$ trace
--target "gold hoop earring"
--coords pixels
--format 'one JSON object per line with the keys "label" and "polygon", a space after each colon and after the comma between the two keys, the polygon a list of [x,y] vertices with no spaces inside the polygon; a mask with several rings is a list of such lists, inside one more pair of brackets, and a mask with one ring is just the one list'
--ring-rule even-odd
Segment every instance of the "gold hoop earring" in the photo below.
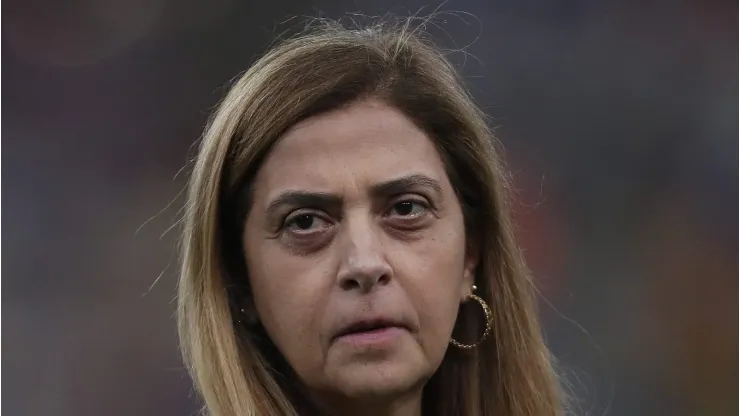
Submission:
{"label": "gold hoop earring", "polygon": [[[472,344],[463,344],[459,342],[453,338],[450,339],[450,343],[456,347],[462,349],[466,350],[470,350],[476,347],[482,343],[491,333],[492,327],[493,314],[489,306],[482,298],[472,293],[467,295],[467,299],[472,299],[478,302],[481,306],[484,312],[485,316],[485,329],[483,334],[480,339],[476,342]],[[473,292],[476,288],[476,286],[473,286]]]}

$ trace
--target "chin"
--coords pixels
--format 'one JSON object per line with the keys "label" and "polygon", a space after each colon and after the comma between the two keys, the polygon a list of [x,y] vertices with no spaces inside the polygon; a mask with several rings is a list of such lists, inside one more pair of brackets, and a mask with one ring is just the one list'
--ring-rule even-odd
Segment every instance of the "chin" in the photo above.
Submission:
{"label": "chin", "polygon": [[402,396],[421,388],[432,375],[434,371],[416,360],[376,362],[370,361],[348,363],[338,370],[333,384],[337,392],[346,397],[363,398]]}
{"label": "chin", "polygon": [[357,399],[388,398],[404,396],[420,391],[436,370],[439,363],[435,360],[430,360],[415,339],[406,333],[388,340],[364,342],[336,342],[329,349],[318,385],[323,385],[322,390],[347,398]]}

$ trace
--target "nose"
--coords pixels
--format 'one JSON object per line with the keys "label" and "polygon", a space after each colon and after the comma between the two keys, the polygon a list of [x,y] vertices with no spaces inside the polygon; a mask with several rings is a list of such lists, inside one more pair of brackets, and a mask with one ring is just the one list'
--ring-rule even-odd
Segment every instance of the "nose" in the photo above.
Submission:
{"label": "nose", "polygon": [[356,290],[366,294],[377,286],[386,284],[391,281],[393,273],[392,269],[386,258],[382,243],[371,221],[346,221],[345,226],[344,239],[342,258],[337,277],[339,287],[347,291]]}

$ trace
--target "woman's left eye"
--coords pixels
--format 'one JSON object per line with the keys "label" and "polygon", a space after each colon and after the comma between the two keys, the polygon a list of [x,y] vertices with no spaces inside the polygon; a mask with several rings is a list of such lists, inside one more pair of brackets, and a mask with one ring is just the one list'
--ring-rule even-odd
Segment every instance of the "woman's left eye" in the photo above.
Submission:
{"label": "woman's left eye", "polygon": [[392,206],[390,211],[392,215],[404,217],[413,217],[422,214],[427,211],[428,207],[423,203],[418,201],[410,200],[404,200],[396,203]]}

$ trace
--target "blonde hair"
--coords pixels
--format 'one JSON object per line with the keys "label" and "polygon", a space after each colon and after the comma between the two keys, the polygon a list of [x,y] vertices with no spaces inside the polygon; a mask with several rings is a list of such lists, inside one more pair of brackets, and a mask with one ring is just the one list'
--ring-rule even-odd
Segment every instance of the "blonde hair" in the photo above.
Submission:
{"label": "blonde hair", "polygon": [[[288,128],[307,117],[368,97],[393,105],[417,124],[436,144],[464,211],[467,234],[481,256],[475,279],[479,294],[493,309],[492,334],[487,340],[469,353],[450,347],[440,367],[424,389],[424,415],[514,416],[562,414],[558,384],[536,315],[533,286],[514,240],[508,212],[506,176],[494,137],[452,65],[424,34],[412,28],[409,20],[399,24],[377,23],[365,28],[346,28],[339,23],[323,21],[300,35],[279,43],[237,80],[214,113],[204,133],[189,185],[182,238],[182,268],[179,282],[178,321],[182,355],[209,414],[214,416],[269,415],[296,415],[303,410],[287,379],[273,361],[269,339],[240,322],[240,309],[250,298],[246,267],[241,250],[241,235],[248,208],[250,182],[268,151]],[[482,311],[462,308],[454,333],[461,342],[474,342],[483,330]]]}

